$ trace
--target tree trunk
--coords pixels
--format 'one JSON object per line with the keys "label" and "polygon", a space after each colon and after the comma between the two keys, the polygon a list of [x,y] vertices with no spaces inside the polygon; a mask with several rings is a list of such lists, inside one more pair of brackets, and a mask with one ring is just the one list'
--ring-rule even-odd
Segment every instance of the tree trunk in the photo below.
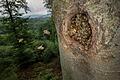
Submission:
{"label": "tree trunk", "polygon": [[60,55],[62,70],[63,76],[63,80],[120,80],[120,8],[119,10],[120,4],[120,0],[54,0],[53,5],[53,12],[59,39]]}

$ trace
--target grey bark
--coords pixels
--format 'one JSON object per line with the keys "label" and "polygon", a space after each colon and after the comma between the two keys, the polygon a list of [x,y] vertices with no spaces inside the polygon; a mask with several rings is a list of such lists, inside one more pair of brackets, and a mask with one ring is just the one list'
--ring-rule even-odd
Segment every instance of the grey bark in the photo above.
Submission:
{"label": "grey bark", "polygon": [[[57,30],[58,34],[60,51],[61,67],[62,65],[63,80],[120,80],[120,0],[54,0],[53,5],[53,12]],[[81,28],[80,34],[81,35],[76,38],[72,36],[71,38],[69,34],[69,28],[71,25],[71,20],[73,16],[79,13],[81,14],[83,13],[86,12],[87,14],[88,22],[86,23],[89,23],[92,33],[90,34],[91,36],[92,37],[88,39],[86,38],[82,38],[86,35],[83,35],[87,32],[86,30],[84,31],[84,25],[82,30]],[[86,45],[83,45],[80,40],[81,38],[81,40],[87,39],[88,40],[83,41],[84,43],[85,41]],[[79,33],[75,33],[74,36],[77,35]],[[78,40],[75,40],[79,37],[80,39]],[[82,31],[83,31],[82,34],[81,31]]]}

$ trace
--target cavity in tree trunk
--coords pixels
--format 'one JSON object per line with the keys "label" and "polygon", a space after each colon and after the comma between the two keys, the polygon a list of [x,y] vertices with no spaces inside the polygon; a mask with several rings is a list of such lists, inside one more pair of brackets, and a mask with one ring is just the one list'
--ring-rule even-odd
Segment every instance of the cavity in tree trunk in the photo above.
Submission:
{"label": "cavity in tree trunk", "polygon": [[53,8],[53,12],[56,25],[56,27],[58,34],[60,51],[61,67],[62,65],[63,80],[120,80],[120,8],[119,10],[120,4],[120,0],[54,0],[52,8]]}

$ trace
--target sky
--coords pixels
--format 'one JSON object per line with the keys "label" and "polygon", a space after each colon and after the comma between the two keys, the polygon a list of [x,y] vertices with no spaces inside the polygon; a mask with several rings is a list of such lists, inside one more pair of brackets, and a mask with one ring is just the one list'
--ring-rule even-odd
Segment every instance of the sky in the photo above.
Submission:
{"label": "sky", "polygon": [[37,15],[35,14],[39,15],[37,14],[44,15],[48,13],[48,11],[44,6],[43,2],[45,1],[42,0],[26,0],[28,3],[29,9],[30,7],[31,12],[30,12],[26,15]]}

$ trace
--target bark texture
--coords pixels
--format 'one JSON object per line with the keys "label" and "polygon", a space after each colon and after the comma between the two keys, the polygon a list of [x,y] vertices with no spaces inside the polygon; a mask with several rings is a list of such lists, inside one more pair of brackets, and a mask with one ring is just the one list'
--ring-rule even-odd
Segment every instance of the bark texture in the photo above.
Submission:
{"label": "bark texture", "polygon": [[54,0],[53,5],[53,12],[55,20],[59,40],[60,54],[61,63],[63,75],[63,80],[120,80],[120,7],[120,0]]}

